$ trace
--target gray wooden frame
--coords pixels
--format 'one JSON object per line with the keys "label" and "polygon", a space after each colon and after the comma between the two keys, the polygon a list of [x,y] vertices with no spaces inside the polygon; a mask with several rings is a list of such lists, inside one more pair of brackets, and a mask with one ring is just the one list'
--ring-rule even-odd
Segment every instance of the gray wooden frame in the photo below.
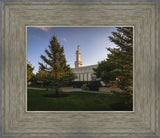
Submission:
{"label": "gray wooden frame", "polygon": [[[2,64],[1,93],[2,91],[2,135],[7,136],[89,136],[97,137],[104,136],[158,136],[159,129],[158,118],[158,63],[159,52],[158,43],[158,2],[2,2]],[[134,112],[88,112],[69,112],[65,111],[41,112],[26,112],[26,43],[26,26],[134,26]]]}

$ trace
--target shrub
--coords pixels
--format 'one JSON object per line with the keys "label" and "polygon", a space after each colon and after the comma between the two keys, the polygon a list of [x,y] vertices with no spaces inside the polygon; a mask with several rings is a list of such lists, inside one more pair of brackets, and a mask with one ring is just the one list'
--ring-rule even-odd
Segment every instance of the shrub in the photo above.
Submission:
{"label": "shrub", "polygon": [[88,85],[87,87],[87,83],[84,84],[80,87],[84,90],[89,90]]}
{"label": "shrub", "polygon": [[89,90],[98,91],[99,87],[101,87],[100,81],[74,81],[70,82],[67,86],[72,86],[74,88],[82,88],[82,87],[84,84],[87,85],[87,86]]}
{"label": "shrub", "polygon": [[69,86],[73,86],[75,88],[81,88],[84,83],[83,81],[72,81],[69,85]]}
{"label": "shrub", "polygon": [[101,85],[99,81],[92,81],[88,82],[88,83],[87,87],[88,86],[90,90],[97,91],[98,91],[99,87],[101,87]]}
{"label": "shrub", "polygon": [[114,90],[111,90],[111,93],[117,95],[123,95],[123,93],[118,92]]}

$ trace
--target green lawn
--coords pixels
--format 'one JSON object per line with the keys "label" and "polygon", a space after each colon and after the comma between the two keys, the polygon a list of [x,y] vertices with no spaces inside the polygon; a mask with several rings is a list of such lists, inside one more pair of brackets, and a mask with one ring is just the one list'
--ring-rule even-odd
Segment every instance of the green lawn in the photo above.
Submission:
{"label": "green lawn", "polygon": [[[48,94],[55,93],[51,91],[33,90],[29,90],[28,88],[27,103],[28,111],[121,111],[132,111],[132,105],[126,104],[127,98],[123,96],[119,95],[113,95],[101,94],[93,93],[75,92],[68,92],[66,93],[70,95],[68,97],[52,98],[43,96],[44,94]],[[63,92],[62,92],[60,93],[65,93]]]}
{"label": "green lawn", "polygon": [[44,85],[40,86],[42,85],[28,85],[27,87],[40,88],[47,88],[47,86],[42,86]]}

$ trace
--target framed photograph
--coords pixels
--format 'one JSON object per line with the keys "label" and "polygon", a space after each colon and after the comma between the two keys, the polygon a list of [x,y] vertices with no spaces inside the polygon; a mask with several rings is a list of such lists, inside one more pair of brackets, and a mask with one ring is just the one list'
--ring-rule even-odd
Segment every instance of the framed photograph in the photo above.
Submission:
{"label": "framed photograph", "polygon": [[133,31],[133,27],[27,27],[27,99],[27,111],[133,111]]}
{"label": "framed photograph", "polygon": [[158,2],[65,2],[48,2],[12,2],[2,2],[2,66],[1,70],[2,76],[1,80],[2,102],[2,136],[45,136],[55,137],[62,136],[92,136],[96,137],[119,136],[159,136],[159,99],[158,95],[159,91],[158,74],[159,55],[158,32]]}

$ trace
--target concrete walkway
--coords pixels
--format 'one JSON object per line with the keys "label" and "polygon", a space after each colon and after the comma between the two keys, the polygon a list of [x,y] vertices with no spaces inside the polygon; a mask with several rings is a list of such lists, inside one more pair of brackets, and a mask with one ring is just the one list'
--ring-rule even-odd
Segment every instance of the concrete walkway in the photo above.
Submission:
{"label": "concrete walkway", "polygon": [[31,87],[27,87],[27,89],[40,90],[47,90],[47,88],[39,88]]}
{"label": "concrete walkway", "polygon": [[107,92],[95,91],[83,90],[80,88],[74,88],[72,89],[62,91],[65,92],[83,92],[92,93],[96,93],[109,94],[113,94],[111,92]]}
{"label": "concrete walkway", "polygon": [[[94,93],[107,94],[113,94],[111,92],[107,92],[97,91],[93,91],[83,90],[80,88],[73,88],[71,89],[63,90],[63,92],[79,92],[90,93]],[[28,89],[39,90],[47,90],[47,88],[40,88],[28,87]]]}

